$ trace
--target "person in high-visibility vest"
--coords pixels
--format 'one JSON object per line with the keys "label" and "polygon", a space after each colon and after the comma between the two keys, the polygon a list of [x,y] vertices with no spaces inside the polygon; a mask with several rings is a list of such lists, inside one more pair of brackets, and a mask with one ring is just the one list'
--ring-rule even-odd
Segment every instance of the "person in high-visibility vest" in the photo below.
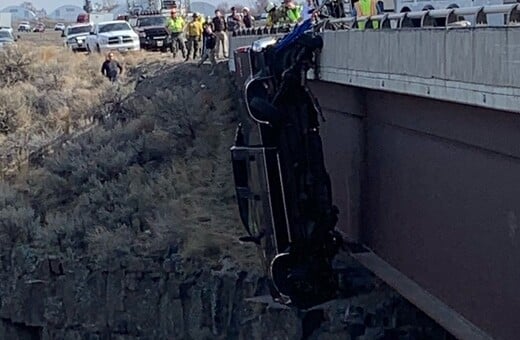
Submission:
{"label": "person in high-visibility vest", "polygon": [[282,17],[281,20],[282,23],[295,24],[301,21],[302,8],[301,6],[296,4],[291,0],[284,0],[283,3],[282,7],[280,8]]}
{"label": "person in high-visibility vest", "polygon": [[[378,11],[377,12],[376,0],[358,0],[354,5],[356,13],[357,18],[377,15]],[[365,29],[366,23],[365,21],[359,22],[358,20],[358,28],[362,30]],[[372,21],[373,28],[378,30],[379,26],[379,21]]]}
{"label": "person in high-visibility vest", "polygon": [[[177,49],[173,48],[176,44],[181,51],[184,59],[186,56],[186,51],[185,47],[184,34],[185,24],[184,20],[181,16],[177,16],[177,8],[172,8],[171,11],[171,17],[167,20],[166,26],[170,32],[172,39],[172,52]],[[174,56],[175,58],[176,52],[174,52]]]}

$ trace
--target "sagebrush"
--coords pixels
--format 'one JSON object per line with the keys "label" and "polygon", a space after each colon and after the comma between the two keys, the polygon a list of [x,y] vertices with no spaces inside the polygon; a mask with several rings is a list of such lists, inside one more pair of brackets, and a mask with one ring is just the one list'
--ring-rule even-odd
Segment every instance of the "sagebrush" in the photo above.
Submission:
{"label": "sagebrush", "polygon": [[[228,149],[233,137],[236,117],[231,90],[225,78],[203,79],[202,72],[190,66],[169,70],[164,69],[161,73],[140,82],[135,91],[121,99],[110,120],[71,142],[43,161],[43,166],[30,170],[25,181],[18,181],[18,194],[22,192],[29,219],[35,225],[33,238],[40,240],[40,246],[50,251],[71,252],[106,260],[116,253],[154,251],[174,245],[181,248],[187,256],[201,256],[215,259],[227,254],[246,261],[254,255],[237,242],[240,228],[235,208],[233,184]],[[158,90],[162,84],[169,84],[166,90]],[[136,74],[141,73],[136,63]],[[29,239],[24,236],[21,241]]]}

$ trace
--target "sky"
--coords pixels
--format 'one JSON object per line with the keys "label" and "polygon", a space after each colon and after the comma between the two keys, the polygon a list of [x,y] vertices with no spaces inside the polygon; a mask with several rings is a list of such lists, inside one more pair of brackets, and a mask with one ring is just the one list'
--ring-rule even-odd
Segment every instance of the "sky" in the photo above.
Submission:
{"label": "sky", "polygon": [[[34,0],[30,2],[32,2],[36,8],[44,8],[48,13],[59,7],[63,5],[77,5],[81,7],[83,6],[83,0],[65,0],[67,1],[61,0]],[[21,4],[24,0],[0,0],[0,8],[2,8],[13,5],[17,5]]]}
{"label": "sky", "polygon": [[[34,0],[30,2],[32,2],[36,8],[43,8],[49,13],[59,7],[63,5],[77,5],[81,7],[83,6],[83,0]],[[251,0],[239,0],[235,1],[231,0],[199,0],[206,2],[216,5],[222,2],[226,2],[231,5],[241,3],[250,6],[255,2]],[[24,0],[0,0],[0,10],[8,6],[21,4]],[[95,4],[96,0],[91,1]]]}

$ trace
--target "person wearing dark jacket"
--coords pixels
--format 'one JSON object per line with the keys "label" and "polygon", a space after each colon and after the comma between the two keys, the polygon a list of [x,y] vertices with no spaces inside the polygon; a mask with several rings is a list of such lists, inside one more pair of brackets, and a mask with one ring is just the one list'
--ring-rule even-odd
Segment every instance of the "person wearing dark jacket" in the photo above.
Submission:
{"label": "person wearing dark jacket", "polygon": [[113,82],[117,81],[119,75],[123,73],[123,68],[120,63],[116,60],[114,59],[114,55],[111,51],[110,53],[108,53],[107,57],[104,63],[102,64],[101,73]]}
{"label": "person wearing dark jacket", "polygon": [[250,8],[244,7],[242,11],[243,15],[243,19],[242,20],[245,27],[246,28],[252,28],[254,25],[254,18],[250,13],[249,9]]}
{"label": "person wearing dark jacket", "polygon": [[212,31],[211,26],[207,25],[205,29],[203,36],[205,48],[201,59],[198,64],[198,68],[209,58],[212,65],[212,70],[210,75],[214,75],[216,65],[215,54],[215,49],[217,42],[217,36]]}
{"label": "person wearing dark jacket", "polygon": [[223,53],[223,58],[227,58],[228,54],[227,47],[228,42],[227,41],[227,23],[219,9],[215,11],[215,16],[212,20],[213,31],[217,38],[215,50],[215,56],[218,57],[219,55],[220,45],[222,45]]}
{"label": "person wearing dark jacket", "polygon": [[241,18],[237,11],[235,7],[231,7],[231,13],[227,18],[227,26],[228,32],[232,33],[240,29],[242,25]]}

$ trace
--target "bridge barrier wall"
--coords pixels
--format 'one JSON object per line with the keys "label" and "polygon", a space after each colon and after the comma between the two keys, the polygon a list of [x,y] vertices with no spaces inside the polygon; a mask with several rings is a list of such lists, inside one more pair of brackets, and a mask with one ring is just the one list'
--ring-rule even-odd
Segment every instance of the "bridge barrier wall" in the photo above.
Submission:
{"label": "bridge barrier wall", "polygon": [[441,29],[362,31],[327,31],[323,33],[325,47],[321,55],[320,66],[321,80],[348,85],[401,93],[516,112],[520,103],[520,67],[520,36],[518,28],[494,28],[456,29],[449,30]]}
{"label": "bridge barrier wall", "polygon": [[[367,31],[354,30],[346,31],[323,31],[324,47],[320,59],[320,80],[346,85],[394,92],[502,110],[517,112],[520,105],[520,41],[520,28],[510,27],[484,27],[480,28],[436,29],[411,29]],[[238,47],[248,45],[263,36],[255,36],[230,37],[230,52]],[[230,57],[229,64],[230,70],[234,72],[234,60]]]}

